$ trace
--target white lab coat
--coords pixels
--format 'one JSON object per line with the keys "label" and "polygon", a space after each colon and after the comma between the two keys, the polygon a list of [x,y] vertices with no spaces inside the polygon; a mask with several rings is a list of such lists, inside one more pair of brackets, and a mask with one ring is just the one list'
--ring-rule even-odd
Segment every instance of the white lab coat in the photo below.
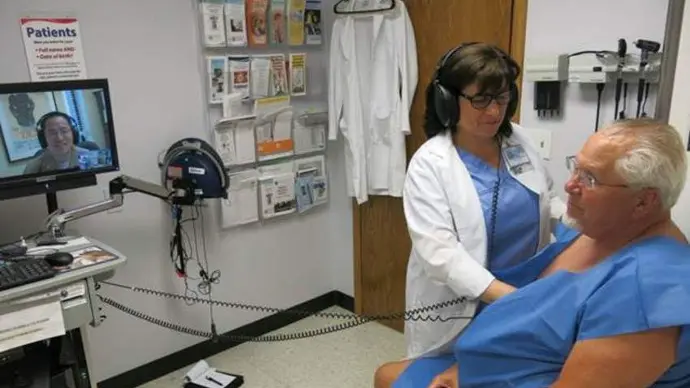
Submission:
{"label": "white lab coat", "polygon": [[[479,198],[469,173],[459,156],[449,133],[438,135],[426,141],[415,153],[408,168],[403,197],[405,215],[412,243],[412,249],[408,264],[406,290],[406,311],[467,296],[468,302],[425,313],[420,315],[460,316],[469,318],[444,322],[406,321],[405,330],[409,358],[446,352],[452,349],[453,341],[469,322],[474,315],[481,295],[495,278],[486,268],[487,250],[486,227]],[[566,207],[553,190],[553,182],[540,157],[520,126],[513,124],[514,134],[507,141],[519,143],[523,146],[535,170],[514,175],[522,184],[539,195],[540,221],[540,248],[549,243],[553,227],[564,212]]]}
{"label": "white lab coat", "polygon": [[336,140],[338,132],[342,133],[344,140],[348,195],[356,198],[359,204],[366,202],[369,194],[401,197],[405,176],[407,160],[404,136],[410,134],[410,110],[418,79],[417,51],[413,28],[403,1],[396,1],[396,7],[391,11],[362,16],[339,16],[333,26],[330,51],[328,101],[329,123],[329,140]]}

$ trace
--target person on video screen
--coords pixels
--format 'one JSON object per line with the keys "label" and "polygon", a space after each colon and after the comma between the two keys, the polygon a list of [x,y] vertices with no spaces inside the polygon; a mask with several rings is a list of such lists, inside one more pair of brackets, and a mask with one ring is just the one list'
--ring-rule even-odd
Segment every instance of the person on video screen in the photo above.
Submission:
{"label": "person on video screen", "polygon": [[45,114],[37,121],[37,136],[42,149],[37,153],[36,157],[27,163],[24,173],[29,174],[75,168],[80,166],[79,156],[88,154],[89,150],[77,146],[80,138],[76,122],[70,115],[58,111],[54,111]]}

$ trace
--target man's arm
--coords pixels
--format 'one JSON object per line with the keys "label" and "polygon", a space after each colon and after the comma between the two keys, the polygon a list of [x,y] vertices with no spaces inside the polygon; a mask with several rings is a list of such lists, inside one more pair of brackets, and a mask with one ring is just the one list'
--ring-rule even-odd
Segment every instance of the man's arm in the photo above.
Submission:
{"label": "man's arm", "polygon": [[676,350],[680,332],[679,328],[671,327],[636,333],[578,341],[573,348],[564,366],[558,379],[550,388],[609,387],[644,388],[652,385],[674,362],[676,358]]}

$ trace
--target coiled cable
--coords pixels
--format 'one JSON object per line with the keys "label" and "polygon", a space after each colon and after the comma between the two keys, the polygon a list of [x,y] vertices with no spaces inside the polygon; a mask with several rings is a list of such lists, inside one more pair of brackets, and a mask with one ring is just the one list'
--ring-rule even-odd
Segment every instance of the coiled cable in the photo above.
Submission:
{"label": "coiled cable", "polygon": [[224,301],[195,297],[191,297],[179,294],[160,291],[142,287],[124,285],[106,281],[99,282],[99,283],[132,291],[161,297],[169,299],[180,300],[229,308],[262,312],[268,313],[294,315],[306,317],[311,316],[334,319],[350,319],[370,321],[382,321],[403,319],[406,321],[419,321],[446,322],[451,320],[466,319],[472,319],[472,317],[464,316],[453,316],[445,317],[438,315],[421,315],[429,312],[465,303],[467,300],[466,296],[447,301],[406,311],[389,314],[369,315],[361,315],[349,313],[318,312],[296,309],[284,309],[266,306]]}
{"label": "coiled cable", "polygon": [[305,317],[309,316],[348,320],[342,323],[322,328],[295,333],[290,333],[258,336],[221,334],[194,329],[154,317],[124,305],[108,297],[98,294],[97,295],[102,302],[125,313],[153,324],[181,333],[217,340],[227,340],[233,342],[275,342],[309,338],[328,334],[356,327],[369,322],[403,319],[407,321],[443,322],[460,319],[471,319],[471,317],[461,316],[453,316],[445,317],[438,315],[427,315],[422,313],[463,303],[467,300],[463,297],[453,300],[398,313],[383,315],[360,315],[352,313],[317,312],[295,309],[283,309],[271,307],[215,300],[188,296],[160,291],[139,287],[126,286],[110,282],[102,281],[100,283],[133,291],[176,300],[220,306],[224,307],[281,314],[295,315]]}
{"label": "coiled cable", "polygon": [[367,320],[354,320],[323,328],[294,333],[290,333],[266,335],[257,336],[234,334],[236,335],[224,334],[215,335],[210,332],[194,329],[181,325],[172,323],[149,315],[123,305],[105,296],[98,295],[102,302],[130,315],[165,328],[182,333],[212,339],[218,339],[233,342],[275,342],[309,338],[329,334],[358,326],[368,322]]}

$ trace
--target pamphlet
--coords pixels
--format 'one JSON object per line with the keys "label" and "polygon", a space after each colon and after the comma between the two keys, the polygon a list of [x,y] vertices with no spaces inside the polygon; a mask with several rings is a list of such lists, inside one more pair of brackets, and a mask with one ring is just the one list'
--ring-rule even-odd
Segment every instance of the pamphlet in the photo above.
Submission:
{"label": "pamphlet", "polygon": [[258,196],[258,171],[254,169],[250,169],[231,174],[229,178],[228,198],[221,201],[222,225],[223,228],[229,228],[253,222],[258,221],[259,217],[259,209],[257,200]]}
{"label": "pamphlet", "polygon": [[259,167],[259,171],[260,175],[259,179],[262,217],[268,219],[279,216],[293,213],[296,211],[295,186],[295,182],[294,163],[292,161],[273,165]]}
{"label": "pamphlet", "polygon": [[247,5],[248,35],[249,45],[255,47],[266,46],[268,42],[267,39],[267,28],[268,24],[266,20],[268,8],[268,0],[247,0]]}
{"label": "pamphlet", "polygon": [[241,97],[249,97],[250,93],[249,84],[250,86],[250,58],[247,56],[230,56],[227,58],[228,62],[228,79],[230,84],[229,93],[240,93]]}
{"label": "pamphlet", "polygon": [[301,96],[306,95],[306,53],[290,53],[290,94],[294,96]]}
{"label": "pamphlet", "polygon": [[288,0],[288,41],[290,46],[304,45],[304,17],[306,4],[306,0]]}
{"label": "pamphlet", "polygon": [[216,104],[223,102],[223,97],[226,93],[227,87],[227,58],[222,56],[207,56],[208,70],[208,79],[209,103]]}
{"label": "pamphlet", "polygon": [[200,11],[202,15],[203,36],[202,38],[204,47],[224,47],[226,43],[224,19],[224,6],[222,3],[203,1],[200,5]]}
{"label": "pamphlet", "polygon": [[306,40],[306,45],[318,45],[322,44],[322,30],[321,7],[321,0],[307,0],[304,21]]}
{"label": "pamphlet", "polygon": [[285,9],[286,5],[285,0],[271,0],[269,22],[270,44],[275,45],[283,44],[286,40],[286,26]]}
{"label": "pamphlet", "polygon": [[245,0],[226,0],[224,9],[225,11],[225,22],[227,46],[232,47],[242,47],[247,46],[247,35],[245,25],[246,16],[245,13]]}

